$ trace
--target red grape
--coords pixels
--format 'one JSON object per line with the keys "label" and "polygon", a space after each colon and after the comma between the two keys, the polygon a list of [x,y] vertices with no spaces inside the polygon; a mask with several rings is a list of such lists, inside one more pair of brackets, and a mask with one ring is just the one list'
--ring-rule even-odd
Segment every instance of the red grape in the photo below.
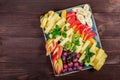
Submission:
{"label": "red grape", "polygon": [[80,58],[80,54],[78,54],[75,56],[79,59]]}
{"label": "red grape", "polygon": [[74,66],[78,67],[76,66],[79,66],[79,64],[80,63],[76,62],[75,61]]}
{"label": "red grape", "polygon": [[64,56],[68,56],[66,55],[69,53],[65,52],[63,54]]}
{"label": "red grape", "polygon": [[75,58],[74,57],[73,62],[77,62],[78,60],[79,59]]}
{"label": "red grape", "polygon": [[64,64],[64,68],[68,68],[68,65],[66,64]]}
{"label": "red grape", "polygon": [[63,72],[67,72],[67,69],[63,69]]}
{"label": "red grape", "polygon": [[74,65],[73,70],[77,70],[77,66],[76,68]]}
{"label": "red grape", "polygon": [[73,66],[73,62],[71,62],[67,64],[69,65],[67,66],[72,67]]}
{"label": "red grape", "polygon": [[73,69],[72,68],[68,68],[68,71],[72,71]]}
{"label": "red grape", "polygon": [[80,72],[82,70],[82,66],[79,66],[77,67]]}
{"label": "red grape", "polygon": [[63,55],[62,56],[62,60],[65,61],[66,61],[66,57]]}

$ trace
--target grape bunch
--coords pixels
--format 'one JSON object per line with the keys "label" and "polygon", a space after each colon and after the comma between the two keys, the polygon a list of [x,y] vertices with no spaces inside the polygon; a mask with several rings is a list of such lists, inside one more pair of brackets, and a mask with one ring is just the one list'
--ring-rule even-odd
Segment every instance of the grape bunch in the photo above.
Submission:
{"label": "grape bunch", "polygon": [[70,71],[68,72],[73,71],[77,71],[77,70],[81,71],[82,69],[82,63],[79,63],[78,60],[80,58],[80,54],[77,54],[73,52],[72,52],[67,51],[63,52],[62,58],[63,62],[63,72],[65,72]]}

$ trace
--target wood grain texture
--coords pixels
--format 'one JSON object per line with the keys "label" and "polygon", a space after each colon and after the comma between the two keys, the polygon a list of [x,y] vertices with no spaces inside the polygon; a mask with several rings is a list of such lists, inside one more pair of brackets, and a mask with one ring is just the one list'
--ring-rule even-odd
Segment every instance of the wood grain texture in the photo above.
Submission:
{"label": "wood grain texture", "polygon": [[[118,80],[120,79],[119,74],[120,76],[120,23],[120,0],[69,0],[0,0],[0,80]],[[108,57],[105,64],[101,70],[99,71],[92,70],[84,71],[77,73],[61,77],[54,77],[53,69],[52,68],[51,63],[48,56],[47,58],[45,55],[45,45],[44,47],[45,42],[42,30],[39,26],[39,17],[43,14],[50,10],[54,10],[55,11],[79,5],[85,3],[87,3],[91,6],[96,23],[103,47],[108,55]]]}

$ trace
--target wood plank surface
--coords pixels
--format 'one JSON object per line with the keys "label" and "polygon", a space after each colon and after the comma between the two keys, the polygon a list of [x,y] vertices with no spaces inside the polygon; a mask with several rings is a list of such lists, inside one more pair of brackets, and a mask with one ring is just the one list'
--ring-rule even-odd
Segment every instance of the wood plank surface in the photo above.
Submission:
{"label": "wood plank surface", "polygon": [[[0,0],[0,80],[120,80],[120,0]],[[75,6],[85,3],[87,3],[91,6],[95,20],[101,40],[103,48],[106,52],[108,55],[108,57],[105,64],[101,70],[99,71],[92,70],[84,71],[73,74],[60,77],[54,77],[54,75],[53,71],[49,57],[46,57],[45,52],[45,42],[42,30],[39,26],[39,17],[43,14],[50,10],[54,10],[55,11]]]}

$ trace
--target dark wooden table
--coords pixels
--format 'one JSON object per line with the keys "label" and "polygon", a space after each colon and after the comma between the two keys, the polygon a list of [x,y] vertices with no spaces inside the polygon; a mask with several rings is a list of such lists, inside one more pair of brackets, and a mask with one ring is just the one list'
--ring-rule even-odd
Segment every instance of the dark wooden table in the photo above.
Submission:
{"label": "dark wooden table", "polygon": [[[120,80],[120,0],[0,0],[0,80]],[[88,3],[91,5],[96,22],[98,30],[102,43],[102,45],[104,49],[108,55],[108,59],[103,67],[100,71],[85,71],[69,75],[61,77],[54,77],[52,67],[49,59],[50,58],[45,56],[45,49],[44,47],[45,43],[43,34],[41,28],[39,28],[39,16],[45,13],[50,10],[58,10],[82,4],[84,3]]]}

